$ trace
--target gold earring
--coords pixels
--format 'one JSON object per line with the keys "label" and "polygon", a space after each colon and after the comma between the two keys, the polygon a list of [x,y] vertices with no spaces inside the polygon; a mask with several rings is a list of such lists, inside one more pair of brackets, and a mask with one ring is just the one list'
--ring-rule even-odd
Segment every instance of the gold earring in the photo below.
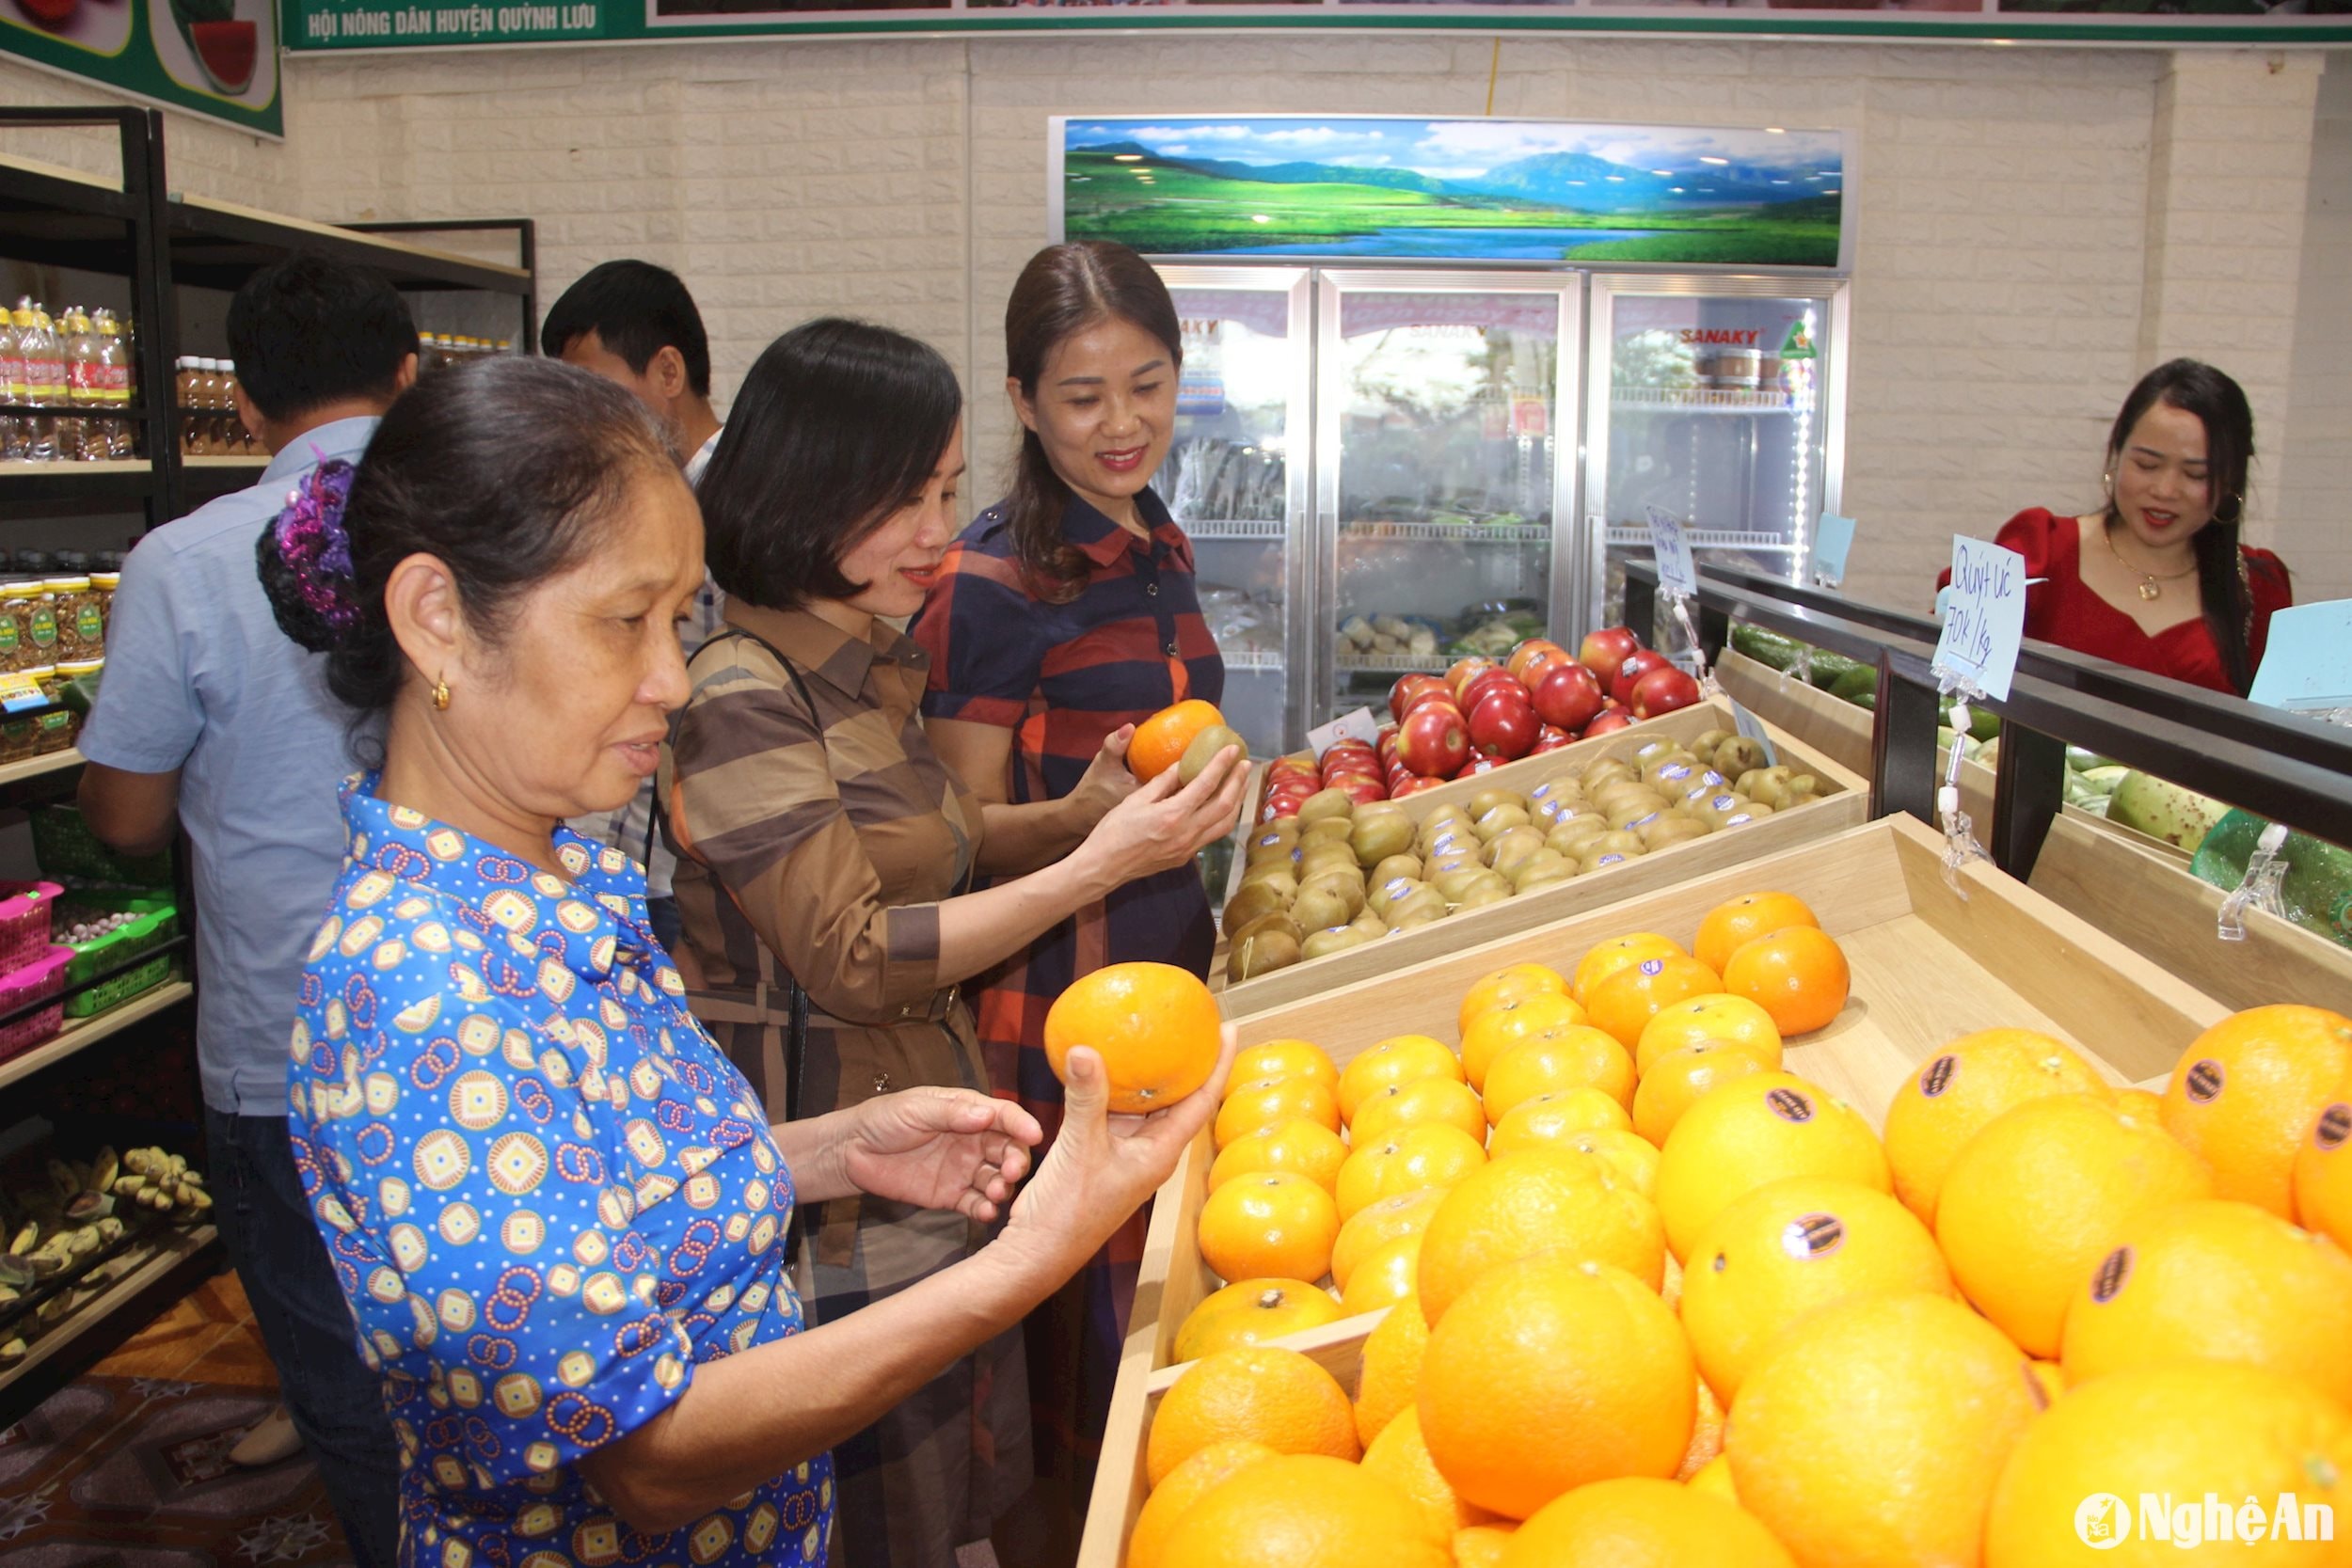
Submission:
{"label": "gold earring", "polygon": [[451,689],[444,676],[437,679],[431,694],[434,708],[437,711],[445,711],[449,708],[451,701]]}

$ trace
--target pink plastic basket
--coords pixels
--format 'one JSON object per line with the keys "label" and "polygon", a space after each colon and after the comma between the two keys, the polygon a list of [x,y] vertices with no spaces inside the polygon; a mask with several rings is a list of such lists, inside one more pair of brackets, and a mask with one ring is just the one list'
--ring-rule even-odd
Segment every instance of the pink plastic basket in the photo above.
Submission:
{"label": "pink plastic basket", "polygon": [[63,890],[59,884],[48,881],[0,881],[0,975],[39,960],[51,941],[53,906]]}
{"label": "pink plastic basket", "polygon": [[[43,996],[56,996],[63,990],[65,971],[75,956],[73,948],[52,944],[41,958],[0,974],[0,1013],[5,1013]],[[0,1061],[7,1061],[54,1037],[61,1029],[63,1001],[0,1026]]]}

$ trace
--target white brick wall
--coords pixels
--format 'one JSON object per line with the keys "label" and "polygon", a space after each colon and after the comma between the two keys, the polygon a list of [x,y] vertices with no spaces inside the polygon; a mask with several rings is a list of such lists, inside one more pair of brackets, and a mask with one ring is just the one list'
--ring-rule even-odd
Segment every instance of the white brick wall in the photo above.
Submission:
{"label": "white brick wall", "polygon": [[[329,219],[530,214],[540,220],[543,299],[599,260],[634,253],[678,268],[709,319],[721,400],[774,333],[819,312],[850,310],[925,336],[956,363],[973,397],[977,502],[989,500],[1014,429],[1001,393],[1001,308],[1013,275],[1045,234],[1045,118],[1054,113],[1248,110],[1476,113],[1505,115],[1844,126],[1862,133],[1845,508],[1863,521],[1851,585],[1888,603],[1919,605],[1955,531],[1988,533],[2021,506],[2091,504],[2106,425],[2135,375],[2163,354],[2200,353],[2237,373],[2254,396],[2267,454],[2292,448],[2301,477],[2265,489],[2283,549],[2349,562],[2342,531],[2300,520],[2342,513],[2351,465],[2341,411],[2295,426],[2288,397],[2321,399],[2343,359],[2289,365],[2288,341],[2342,301],[2345,248],[2307,245],[2305,211],[2347,181],[2344,155],[2310,157],[2318,55],[1508,38],[1446,39],[1256,37],[1069,40],[817,41],[289,60],[287,148],[173,117],[175,183]],[[37,102],[87,100],[89,91],[0,64],[0,93],[38,85]],[[2345,92],[2331,89],[2332,134],[2344,140]]]}
{"label": "white brick wall", "polygon": [[2296,598],[2307,601],[2352,596],[2352,56],[2330,55],[2316,103],[2281,470],[2264,508],[2276,518],[2276,545],[2296,573]]}

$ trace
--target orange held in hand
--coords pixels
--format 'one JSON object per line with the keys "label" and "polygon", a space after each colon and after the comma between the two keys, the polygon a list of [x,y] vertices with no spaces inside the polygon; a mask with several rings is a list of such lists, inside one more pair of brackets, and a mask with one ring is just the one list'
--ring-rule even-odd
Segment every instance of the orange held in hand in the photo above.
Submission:
{"label": "orange held in hand", "polygon": [[1225,719],[1216,705],[1198,699],[1186,699],[1157,712],[1136,725],[1126,754],[1129,769],[1145,782],[1178,764],[1194,739],[1206,729],[1225,726]]}
{"label": "orange held in hand", "polygon": [[1221,1019],[1216,999],[1197,976],[1176,966],[1149,962],[1113,963],[1078,979],[1051,1005],[1044,1023],[1043,1047],[1056,1076],[1068,1084],[1067,1057],[1073,1046],[1088,1045],[1102,1055],[1110,1085],[1109,1109],[1116,1113],[1143,1114],[1164,1109],[1198,1089],[1215,1070],[1221,1049]]}

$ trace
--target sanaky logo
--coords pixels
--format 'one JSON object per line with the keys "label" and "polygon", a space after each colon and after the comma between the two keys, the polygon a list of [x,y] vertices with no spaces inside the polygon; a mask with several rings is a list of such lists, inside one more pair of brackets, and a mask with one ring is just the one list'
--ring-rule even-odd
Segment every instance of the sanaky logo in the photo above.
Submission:
{"label": "sanaky logo", "polygon": [[2112,1550],[2137,1536],[2148,1544],[2160,1542],[2184,1550],[2269,1542],[2331,1542],[2336,1539],[2333,1509],[2329,1504],[2302,1502],[2295,1494],[2280,1494],[2268,1505],[2251,1495],[2233,1504],[2210,1492],[2200,1500],[2176,1500],[2171,1494],[2141,1494],[2135,1507],[2114,1493],[2097,1493],[2085,1497],[2075,1510],[2074,1528],[2079,1541],[2093,1551]]}

